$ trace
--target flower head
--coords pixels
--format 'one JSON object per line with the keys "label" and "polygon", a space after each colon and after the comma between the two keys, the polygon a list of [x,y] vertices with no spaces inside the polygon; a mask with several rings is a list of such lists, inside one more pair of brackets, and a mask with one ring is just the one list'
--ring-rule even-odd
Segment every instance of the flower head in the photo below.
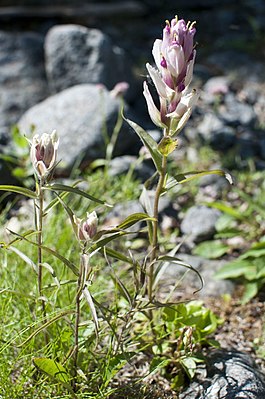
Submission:
{"label": "flower head", "polygon": [[46,180],[52,171],[55,165],[57,156],[59,141],[55,129],[50,135],[46,133],[42,134],[42,136],[36,135],[33,138],[31,146],[31,151],[30,155],[33,167],[37,175],[40,180]]}
{"label": "flower head", "polygon": [[147,69],[159,96],[160,105],[159,110],[156,106],[150,93],[147,83],[144,81],[144,94],[147,104],[149,113],[152,120],[157,126],[164,128],[172,135],[179,131],[178,125],[180,122],[183,128],[183,120],[187,121],[191,113],[191,109],[197,99],[197,95],[195,91],[187,94],[189,85],[191,81],[193,73],[193,68],[196,52],[194,48],[193,40],[196,30],[193,23],[186,24],[184,20],[179,20],[175,17],[171,22],[167,21],[163,33],[163,38],[155,40],[152,53],[156,64],[156,69],[149,64],[146,65]]}
{"label": "flower head", "polygon": [[74,214],[74,226],[76,235],[78,240],[83,241],[88,241],[94,237],[97,231],[98,220],[97,215],[95,211],[88,213],[87,212],[87,216],[86,220],[81,219],[77,218]]}

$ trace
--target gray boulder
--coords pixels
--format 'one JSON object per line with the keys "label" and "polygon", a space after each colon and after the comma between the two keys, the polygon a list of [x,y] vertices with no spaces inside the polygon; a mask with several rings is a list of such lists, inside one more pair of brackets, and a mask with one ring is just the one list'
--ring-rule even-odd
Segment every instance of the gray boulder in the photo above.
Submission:
{"label": "gray boulder", "polygon": [[[115,98],[105,89],[96,85],[88,84],[74,86],[50,97],[30,109],[23,115],[18,124],[21,131],[28,136],[31,131],[31,125],[35,127],[34,133],[42,134],[44,132],[50,133],[56,128],[60,141],[58,159],[62,161],[59,165],[63,168],[68,169],[77,161],[81,161],[88,162],[105,156],[104,132],[111,135],[116,122],[120,105],[119,99]],[[126,123],[123,123],[117,142],[115,153],[120,154],[126,153],[127,151],[136,153],[139,148],[140,144],[138,137]],[[129,111],[125,111],[127,116]]]}
{"label": "gray boulder", "polygon": [[50,87],[53,92],[57,92],[78,84],[89,83],[99,83],[105,85],[110,91],[119,82],[126,81],[130,84],[132,80],[131,68],[122,49],[113,45],[110,38],[99,30],[95,29],[89,29],[84,26],[71,24],[67,25],[61,25],[52,27],[46,36],[45,43],[46,69]]}
{"label": "gray boulder", "polygon": [[207,376],[203,378],[202,377],[191,383],[188,389],[181,393],[179,397],[181,399],[247,399],[264,399],[265,395],[265,376],[259,372],[250,356],[246,354],[234,351],[229,351],[219,350],[217,351],[213,351],[211,355],[207,357]]}
{"label": "gray boulder", "polygon": [[216,222],[222,213],[218,210],[206,207],[207,206],[193,206],[187,211],[181,224],[181,230],[184,234],[188,235],[191,240],[196,243],[212,238],[215,232],[215,226]]}
{"label": "gray boulder", "polygon": [[47,95],[47,82],[45,77],[45,73],[43,55],[43,37],[39,34],[31,32],[21,32],[17,33],[0,31],[0,63],[1,67],[0,84],[0,137],[4,135],[8,136],[10,132],[10,127],[15,124],[24,112],[33,105],[44,99]]}

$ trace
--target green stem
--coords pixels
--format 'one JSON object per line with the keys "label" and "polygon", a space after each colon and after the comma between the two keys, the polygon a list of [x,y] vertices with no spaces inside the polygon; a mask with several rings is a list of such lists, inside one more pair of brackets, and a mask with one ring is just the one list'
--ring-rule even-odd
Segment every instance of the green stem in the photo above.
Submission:
{"label": "green stem", "polygon": [[159,203],[160,197],[163,191],[165,181],[167,164],[167,157],[163,155],[162,162],[162,168],[159,174],[159,179],[156,190],[155,194],[153,212],[153,216],[155,220],[153,222],[153,232],[152,241],[151,245],[152,245],[150,260],[149,276],[148,285],[148,298],[151,303],[153,299],[153,291],[154,269],[154,263],[157,257],[158,243],[158,213]]}
{"label": "green stem", "polygon": [[75,305],[76,309],[75,312],[76,316],[75,317],[74,338],[74,342],[73,363],[73,383],[72,388],[73,386],[73,391],[76,392],[77,390],[77,380],[76,382],[77,376],[78,359],[79,347],[79,335],[80,313],[80,299],[82,291],[84,284],[85,273],[83,261],[82,256],[81,257],[80,266],[78,279],[77,281],[76,296]]}
{"label": "green stem", "polygon": [[[43,293],[42,284],[42,273],[43,269],[42,264],[42,254],[43,232],[43,211],[44,197],[44,193],[42,187],[42,182],[40,182],[39,188],[38,209],[38,219],[37,223],[38,233],[37,239],[38,247],[38,291],[39,297],[42,298]],[[42,311],[44,319],[44,324],[46,321],[46,313],[45,300],[41,299],[42,306]]]}

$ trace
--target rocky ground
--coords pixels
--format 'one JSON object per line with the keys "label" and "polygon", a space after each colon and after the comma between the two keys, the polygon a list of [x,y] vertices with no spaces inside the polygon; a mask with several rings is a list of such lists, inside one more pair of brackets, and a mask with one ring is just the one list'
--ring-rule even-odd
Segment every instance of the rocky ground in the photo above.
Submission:
{"label": "rocky ground", "polygon": [[[176,14],[183,18],[197,21],[197,59],[193,85],[201,91],[199,103],[180,140],[176,161],[198,158],[201,145],[207,145],[226,159],[225,168],[242,169],[252,163],[257,170],[265,170],[265,95],[264,48],[265,5],[262,0],[199,1],[193,0],[177,2],[178,9],[173,9],[171,0],[153,0],[122,2],[114,1],[106,3],[78,1],[74,8],[70,2],[54,1],[52,7],[43,0],[36,5],[34,1],[22,2],[14,0],[12,6],[3,0],[0,3],[0,36],[0,148],[3,153],[9,153],[13,145],[10,133],[12,124],[18,123],[21,132],[29,135],[33,124],[37,132],[50,131],[56,128],[61,139],[60,152],[60,173],[66,176],[82,152],[82,161],[85,166],[96,159],[104,156],[104,142],[101,132],[105,120],[109,133],[113,129],[120,104],[112,90],[117,82],[126,81],[130,86],[126,98],[125,115],[150,130],[157,139],[159,134],[149,120],[142,94],[142,82],[146,77],[145,62],[152,62],[151,50],[154,39],[160,37],[165,18],[170,19]],[[224,380],[220,381],[219,391],[204,378],[199,379],[182,398],[198,399],[233,398],[265,398],[265,382],[252,363],[253,358],[260,370],[264,371],[264,362],[255,355],[255,345],[264,335],[264,300],[263,296],[242,307],[238,301],[238,292],[230,281],[216,283],[212,276],[221,265],[220,261],[210,261],[185,253],[182,259],[189,262],[208,280],[205,289],[199,294],[225,321],[216,335],[222,347],[232,353],[222,358],[226,364],[228,380],[232,380],[245,373],[245,379],[256,382],[256,395],[253,387],[241,395],[239,391],[226,389]],[[181,233],[191,237],[186,248],[190,249],[195,243],[212,238],[219,211],[206,207],[193,206],[178,222]],[[136,160],[140,148],[139,141],[126,124],[123,124],[111,169],[113,175],[126,172]],[[218,176],[202,180],[201,187],[203,192],[216,198],[226,189],[227,182]],[[174,395],[165,382],[153,379],[149,384],[155,386],[145,398],[173,398]],[[220,353],[209,357],[209,374],[215,383],[222,373]],[[149,162],[136,166],[136,175],[142,182],[154,172]],[[13,179],[5,162],[0,161],[1,184],[11,183]],[[124,216],[133,209],[131,203],[128,209],[115,208],[110,218]],[[175,211],[166,200],[162,205],[164,220]],[[168,268],[166,279],[168,284],[177,277],[175,269]],[[228,293],[233,296],[232,302],[226,303],[219,297]],[[188,275],[187,282],[193,292],[197,282]],[[229,369],[230,360],[240,368],[236,372]]]}

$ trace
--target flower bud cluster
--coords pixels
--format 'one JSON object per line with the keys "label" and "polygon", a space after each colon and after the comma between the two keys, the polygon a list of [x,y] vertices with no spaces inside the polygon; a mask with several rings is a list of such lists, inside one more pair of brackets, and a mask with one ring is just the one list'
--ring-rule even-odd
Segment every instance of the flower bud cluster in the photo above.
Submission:
{"label": "flower bud cluster", "polygon": [[152,52],[155,61],[156,69],[147,63],[146,66],[157,92],[159,96],[160,105],[159,110],[156,106],[150,93],[147,83],[144,81],[144,89],[143,93],[147,103],[149,114],[154,124],[165,129],[172,136],[181,130],[191,115],[193,105],[197,102],[198,96],[195,90],[188,92],[190,83],[193,75],[193,68],[196,52],[194,48],[193,40],[196,30],[193,23],[186,24],[184,20],[179,20],[175,17],[171,22],[167,21],[163,33],[163,38],[155,40]]}
{"label": "flower bud cluster", "polygon": [[46,133],[42,134],[42,136],[36,135],[33,138],[31,145],[31,150],[30,155],[32,164],[35,171],[39,179],[43,181],[47,179],[51,173],[55,166],[56,162],[57,155],[59,143],[59,140],[56,134],[55,129],[50,135]]}
{"label": "flower bud cluster", "polygon": [[84,242],[91,240],[95,235],[97,231],[98,221],[97,215],[95,211],[88,213],[87,212],[87,216],[86,220],[81,219],[77,218],[74,214],[74,227],[77,238],[80,241],[86,241]]}

